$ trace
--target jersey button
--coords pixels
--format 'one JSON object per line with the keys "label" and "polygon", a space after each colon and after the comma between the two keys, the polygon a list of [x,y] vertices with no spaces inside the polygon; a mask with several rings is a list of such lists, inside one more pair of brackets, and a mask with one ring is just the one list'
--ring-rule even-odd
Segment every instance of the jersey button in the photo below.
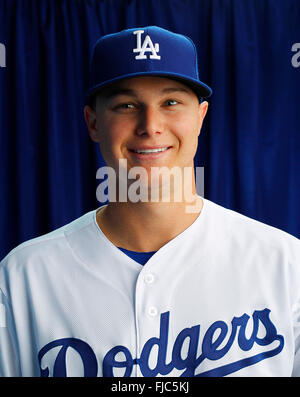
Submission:
{"label": "jersey button", "polygon": [[144,276],[144,280],[146,284],[150,284],[153,283],[155,278],[153,274],[151,273],[149,273]]}
{"label": "jersey button", "polygon": [[157,315],[158,313],[158,311],[156,307],[152,306],[150,308],[149,306],[148,313],[149,315],[153,317]]}

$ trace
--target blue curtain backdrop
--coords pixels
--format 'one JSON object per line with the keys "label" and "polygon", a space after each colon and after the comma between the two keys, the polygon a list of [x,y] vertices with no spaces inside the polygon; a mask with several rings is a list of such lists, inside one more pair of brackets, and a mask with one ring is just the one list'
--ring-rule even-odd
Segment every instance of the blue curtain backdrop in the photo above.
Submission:
{"label": "blue curtain backdrop", "polygon": [[205,167],[205,197],[222,205],[300,237],[300,159],[300,68],[292,66],[292,45],[300,42],[300,0],[48,0],[0,0],[0,41],[5,47],[6,66],[0,68],[0,259],[19,243],[52,230],[71,221],[99,205],[96,199],[96,169],[104,164],[97,146],[89,138],[83,117],[84,95],[88,82],[88,65],[93,43],[102,35],[132,27],[156,25],[190,36],[197,45],[200,76],[214,91],[199,142],[195,165]]}

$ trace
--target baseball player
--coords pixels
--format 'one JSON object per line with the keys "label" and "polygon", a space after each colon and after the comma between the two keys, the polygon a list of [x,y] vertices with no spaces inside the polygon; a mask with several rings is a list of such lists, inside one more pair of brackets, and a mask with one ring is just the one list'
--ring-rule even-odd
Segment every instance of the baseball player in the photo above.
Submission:
{"label": "baseball player", "polygon": [[[192,167],[200,131],[207,109],[211,89],[198,79],[196,47],[189,38],[154,26],[126,30],[100,38],[94,46],[90,70],[90,84],[84,114],[90,136],[99,145],[108,168],[115,173],[110,179],[110,191],[116,186],[113,201],[48,234],[21,244],[4,258],[0,267],[1,304],[0,317],[0,376],[45,377],[123,377],[288,376],[300,376],[299,342],[300,324],[300,245],[298,239],[282,231],[222,207],[196,194],[195,179],[191,177],[184,183],[164,182],[162,176],[176,169],[181,176]],[[144,193],[143,199],[132,199],[136,182]],[[154,169],[164,171],[150,180]],[[186,191],[181,200],[173,199]],[[158,199],[148,199],[158,192]]]}

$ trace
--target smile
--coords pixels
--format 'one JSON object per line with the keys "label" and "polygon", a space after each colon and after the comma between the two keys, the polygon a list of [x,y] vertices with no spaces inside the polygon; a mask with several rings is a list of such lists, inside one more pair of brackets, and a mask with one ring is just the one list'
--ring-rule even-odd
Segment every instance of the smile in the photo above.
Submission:
{"label": "smile", "polygon": [[163,147],[161,148],[145,149],[133,149],[132,151],[139,154],[149,154],[163,152],[169,149],[169,147]]}

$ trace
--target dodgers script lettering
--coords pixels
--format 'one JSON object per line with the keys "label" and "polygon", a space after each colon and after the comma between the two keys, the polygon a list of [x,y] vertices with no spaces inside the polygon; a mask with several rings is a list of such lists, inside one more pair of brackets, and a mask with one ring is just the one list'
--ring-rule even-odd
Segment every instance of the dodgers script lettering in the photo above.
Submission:
{"label": "dodgers script lettering", "polygon": [[[200,325],[184,328],[177,336],[173,345],[171,361],[167,363],[166,358],[169,339],[169,331],[170,311],[161,313],[159,337],[151,337],[144,345],[139,358],[133,358],[131,353],[127,347],[120,345],[114,347],[107,352],[103,359],[102,366],[103,377],[114,377],[114,368],[124,368],[124,377],[131,377],[134,366],[138,365],[143,377],[154,377],[158,375],[169,375],[173,369],[182,370],[181,377],[224,376],[279,354],[282,350],[284,345],[284,337],[278,334],[275,326],[270,318],[270,310],[266,308],[262,310],[255,310],[251,317],[245,313],[239,317],[233,317],[230,325],[223,321],[219,320],[210,325],[200,341]],[[84,341],[74,338],[64,338],[50,342],[41,349],[38,355],[39,363],[42,377],[52,376],[57,377],[67,376],[66,354],[69,347],[73,348],[80,356],[83,366],[83,377],[98,376],[98,361],[92,348]],[[250,353],[246,358],[235,359],[227,365],[218,365],[218,361],[227,355],[234,344],[242,351]],[[42,369],[42,360],[46,353],[58,346],[62,347],[57,352],[51,375],[48,367]],[[155,368],[149,368],[149,358],[154,346],[158,347],[157,361]],[[211,360],[216,364],[214,368],[201,373],[201,364],[206,360]],[[251,354],[251,349],[256,345],[265,347],[262,353]],[[188,340],[188,352],[186,357],[182,358],[182,346]],[[251,336],[247,339],[246,328],[249,323],[252,330]],[[124,361],[117,361],[116,356],[123,352]],[[201,343],[201,354],[197,355],[198,348]],[[279,342],[275,346],[269,347],[275,341]],[[261,333],[265,336],[260,337]]]}

